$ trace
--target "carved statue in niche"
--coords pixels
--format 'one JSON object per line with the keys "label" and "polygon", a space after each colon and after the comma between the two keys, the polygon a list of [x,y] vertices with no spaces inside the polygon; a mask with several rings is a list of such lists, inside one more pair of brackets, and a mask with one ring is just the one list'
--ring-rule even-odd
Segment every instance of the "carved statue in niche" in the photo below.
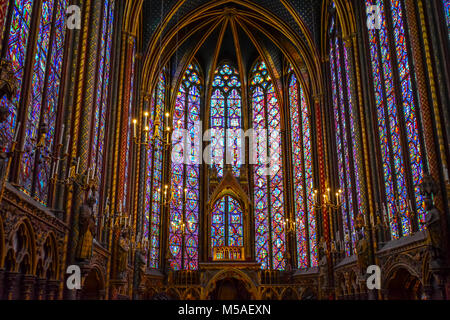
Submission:
{"label": "carved statue in niche", "polygon": [[366,274],[366,271],[369,264],[369,245],[368,234],[366,237],[366,231],[364,225],[364,221],[361,214],[357,217],[356,230],[356,245],[357,263],[360,270],[361,274]]}
{"label": "carved statue in niche", "polygon": [[16,93],[18,89],[18,81],[15,76],[13,67],[12,62],[2,59],[0,62],[0,99],[2,99],[5,95],[10,101]]}
{"label": "carved statue in niche", "polygon": [[128,261],[128,254],[130,247],[129,230],[130,232],[129,228],[126,227],[122,229],[120,236],[118,247],[118,274],[120,279],[123,279],[125,277],[125,273],[127,269]]}
{"label": "carved statue in niche", "polygon": [[79,222],[79,239],[76,252],[76,258],[81,261],[89,260],[92,256],[93,243],[93,239],[95,235],[95,218],[93,210],[93,207],[97,200],[90,194],[84,204],[80,207]]}
{"label": "carved statue in niche", "polygon": [[425,224],[427,232],[427,238],[430,248],[429,248],[431,259],[431,264],[438,266],[441,264],[441,248],[442,240],[441,231],[442,233],[440,214],[439,210],[435,207],[433,199],[433,195],[437,193],[437,188],[435,183],[433,179],[430,175],[425,175],[421,184],[420,185],[420,192],[423,198],[425,204],[425,208],[427,212],[425,218]]}
{"label": "carved statue in niche", "polygon": [[290,272],[291,270],[292,272],[291,257],[291,256],[288,250],[286,250],[283,255],[286,262],[286,271]]}
{"label": "carved statue in niche", "polygon": [[144,278],[145,273],[146,269],[146,263],[145,252],[143,248],[141,246],[136,252],[136,256],[137,276],[137,282],[138,286],[139,286]]}
{"label": "carved statue in niche", "polygon": [[[9,152],[6,152],[7,148],[8,148],[8,144],[10,141],[4,137],[4,132],[0,132],[0,177],[1,181],[0,183],[3,183],[4,177],[6,173],[7,166],[8,160],[10,156]],[[0,106],[0,124],[6,121],[10,113],[7,107],[5,106]],[[2,187],[1,184],[0,187]]]}
{"label": "carved statue in niche", "polygon": [[328,286],[328,258],[327,253],[328,255],[328,250],[326,242],[323,237],[322,237],[320,241],[319,248],[319,270],[321,286],[324,291]]}

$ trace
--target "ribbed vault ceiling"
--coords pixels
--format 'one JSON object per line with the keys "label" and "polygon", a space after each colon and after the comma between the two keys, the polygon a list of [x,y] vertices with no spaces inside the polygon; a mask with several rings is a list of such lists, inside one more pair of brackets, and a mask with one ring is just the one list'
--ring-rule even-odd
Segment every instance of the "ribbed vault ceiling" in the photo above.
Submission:
{"label": "ribbed vault ceiling", "polygon": [[[236,66],[242,75],[247,75],[256,59],[261,58],[266,62],[279,97],[281,97],[281,80],[283,73],[283,61],[290,61],[300,78],[306,91],[314,91],[312,87],[319,85],[310,82],[310,75],[320,76],[318,52],[311,32],[297,16],[298,24],[294,20],[294,16],[289,13],[283,18],[279,17],[286,8],[282,0],[265,1],[261,0],[218,0],[214,1],[196,0],[178,2],[170,0],[164,2],[163,8],[158,1],[145,1],[143,6],[144,32],[149,39],[149,45],[145,51],[144,74],[144,87],[148,92],[152,92],[152,86],[162,67],[170,65],[174,82],[172,87],[177,88],[184,72],[193,59],[197,60],[204,73],[205,80],[208,84],[215,69],[221,61],[226,60]],[[174,101],[176,93],[172,93],[171,102]],[[247,79],[243,77],[242,82],[247,83]],[[159,16],[154,15],[159,10]]]}

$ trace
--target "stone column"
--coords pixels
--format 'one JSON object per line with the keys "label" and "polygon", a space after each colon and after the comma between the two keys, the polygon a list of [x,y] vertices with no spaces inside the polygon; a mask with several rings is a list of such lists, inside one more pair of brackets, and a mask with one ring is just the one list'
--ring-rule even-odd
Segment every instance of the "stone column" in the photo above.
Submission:
{"label": "stone column", "polygon": [[[426,155],[430,173],[434,180],[441,186],[441,169],[439,164],[440,160],[446,163],[444,148],[438,148],[439,142],[435,142],[433,128],[436,129],[438,136],[442,136],[442,129],[438,121],[433,121],[433,113],[435,119],[439,120],[439,113],[435,96],[434,101],[429,97],[427,83],[431,86],[431,93],[435,93],[434,79],[428,43],[428,38],[424,18],[422,1],[405,0],[406,17],[408,24],[412,54],[414,62],[414,68],[420,104],[420,113],[422,121]],[[443,237],[447,240],[447,228],[444,227],[447,223],[442,194],[438,193],[434,198],[435,205],[441,213]],[[419,14],[422,30],[423,46],[420,39],[418,21],[415,7],[416,1],[420,11]],[[425,75],[428,70],[429,81]],[[447,248],[447,242],[443,245]],[[424,56],[426,63],[424,65]]]}
{"label": "stone column", "polygon": [[46,298],[45,293],[47,281],[48,280],[44,278],[40,278],[36,280],[36,285],[35,283],[37,293],[36,294],[36,299],[39,300],[45,300]]}
{"label": "stone column", "polygon": [[0,269],[0,300],[4,299],[3,298],[5,283],[4,281],[5,277],[4,278],[5,274],[5,273],[3,269]]}
{"label": "stone column", "polygon": [[15,272],[6,272],[4,281],[5,285],[5,292],[4,290],[5,299],[9,300],[13,300],[15,298],[14,295],[14,289],[15,289],[17,285],[17,281],[19,277],[19,273]]}
{"label": "stone column", "polygon": [[22,275],[22,280],[20,284],[21,295],[21,299],[26,300],[31,300],[33,299],[34,287],[36,281],[36,277],[33,275]]}
{"label": "stone column", "polygon": [[55,300],[57,297],[58,290],[60,282],[61,281],[55,280],[49,280],[47,283],[47,300]]}

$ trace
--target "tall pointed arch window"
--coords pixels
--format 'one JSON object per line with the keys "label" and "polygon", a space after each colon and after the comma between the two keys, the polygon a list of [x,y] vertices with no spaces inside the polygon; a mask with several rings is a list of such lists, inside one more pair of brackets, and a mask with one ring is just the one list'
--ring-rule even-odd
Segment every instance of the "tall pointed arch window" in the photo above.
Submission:
{"label": "tall pointed arch window", "polygon": [[449,41],[450,39],[450,0],[443,0],[443,3],[444,15],[446,22],[448,31]]}
{"label": "tall pointed arch window", "polygon": [[214,75],[214,79],[212,85],[211,108],[210,118],[212,164],[216,168],[219,177],[222,177],[224,172],[224,162],[231,164],[233,173],[237,178],[240,173],[240,168],[243,161],[241,153],[241,137],[239,134],[242,127],[242,112],[241,83],[239,79],[239,74],[235,68],[230,65],[225,63],[218,67]]}
{"label": "tall pointed arch window", "polygon": [[132,121],[134,96],[136,79],[135,71],[136,67],[135,65],[136,61],[135,57],[136,51],[136,42],[133,38],[133,45],[131,53],[132,54],[131,61],[131,70],[129,82],[130,82],[130,91],[129,96],[128,107],[127,124],[128,130],[126,138],[127,139],[125,155],[124,171],[123,206],[124,210],[130,210],[129,202],[131,195],[129,191],[130,180],[131,176],[131,169],[132,162],[131,158],[132,130]]}
{"label": "tall pointed arch window", "polygon": [[255,232],[256,258],[261,264],[263,269],[283,270],[286,266],[285,253],[285,246],[286,242],[284,224],[284,200],[283,171],[281,149],[281,109],[276,96],[275,90],[266,65],[263,61],[258,61],[252,71],[250,91],[252,114],[252,127],[257,132],[265,132],[262,137],[258,134],[256,149],[257,153],[257,159],[262,159],[269,155],[270,161],[269,167],[259,161],[253,168],[254,199],[255,207]]}
{"label": "tall pointed arch window", "polygon": [[[12,13],[12,19],[8,30],[5,34],[4,42],[7,47],[6,58],[12,61],[15,74],[19,81],[19,89],[17,94],[9,103],[5,98],[0,102],[9,108],[11,113],[7,122],[2,126],[8,138],[11,138],[11,132],[16,125],[19,102],[26,107],[26,133],[24,151],[21,164],[20,181],[23,187],[23,191],[45,205],[49,199],[49,186],[53,162],[45,160],[50,158],[56,147],[55,138],[56,122],[61,84],[65,37],[65,13],[67,5],[67,0],[49,0],[35,1],[20,0],[14,1],[10,9]],[[25,70],[29,68],[31,72],[31,86],[28,92],[22,91]],[[37,18],[36,43],[30,43],[31,35],[34,31],[30,29],[32,16]],[[45,133],[44,139],[40,142],[38,136],[39,131]],[[26,61],[29,50],[33,50],[32,58]],[[39,148],[35,147],[39,141]]]}
{"label": "tall pointed arch window", "polygon": [[[199,203],[200,191],[199,187],[200,169],[197,159],[200,155],[200,150],[196,146],[196,140],[201,135],[199,123],[200,119],[200,106],[201,88],[200,72],[197,64],[190,64],[185,74],[178,92],[173,118],[173,127],[175,131],[186,130],[184,135],[173,141],[173,150],[181,151],[179,156],[189,161],[172,161],[171,168],[171,178],[173,198],[170,204],[169,238],[170,266],[173,270],[194,270],[198,268]],[[190,146],[184,150],[184,145]],[[180,154],[185,151],[188,155]]]}
{"label": "tall pointed arch window", "polygon": [[98,70],[95,106],[93,113],[93,121],[91,135],[91,166],[97,168],[100,183],[102,180],[104,152],[107,119],[109,107],[108,100],[110,93],[111,56],[113,38],[114,16],[115,0],[105,0],[103,4],[102,15],[102,21],[100,37],[100,43],[98,59]]}
{"label": "tall pointed arch window", "polygon": [[338,35],[339,31],[339,22],[332,16],[329,31],[329,49],[332,95],[334,122],[334,134],[336,141],[337,172],[339,184],[343,195],[341,211],[342,227],[339,231],[339,240],[344,241],[344,248],[347,256],[353,255],[355,251],[356,236],[355,227],[355,219],[360,214],[366,214],[359,211],[362,209],[361,202],[361,191],[360,174],[358,162],[357,128],[355,124],[353,109],[353,105],[354,97],[352,96],[351,83],[352,79],[349,62],[350,57],[347,48]]}
{"label": "tall pointed arch window", "polygon": [[[156,136],[159,137],[148,151],[147,155],[146,182],[145,211],[144,220],[145,218],[144,234],[149,240],[149,245],[148,264],[149,268],[156,269],[160,268],[160,249],[162,204],[161,203],[163,188],[162,184],[163,162],[163,143],[162,145],[164,130],[164,114],[166,102],[166,79],[163,71],[161,72],[158,81],[154,95],[151,100],[150,113],[150,132],[156,131]],[[159,122],[158,126],[155,125]]]}
{"label": "tall pointed arch window", "polygon": [[317,266],[317,236],[316,219],[313,206],[313,169],[312,150],[311,121],[304,90],[291,67],[290,71],[289,90],[290,121],[291,127],[293,176],[295,216],[297,228],[296,238],[297,252],[297,263],[299,269]]}
{"label": "tall pointed arch window", "polygon": [[[19,85],[16,95],[12,97],[12,101],[8,101],[6,97],[3,97],[0,103],[8,108],[10,114],[7,121],[1,124],[0,125],[0,131],[6,135],[5,140],[11,141],[14,128],[16,127],[18,106],[23,82],[25,63],[29,45],[31,18],[34,7],[32,0],[23,0],[21,1],[16,1],[9,10],[12,10],[12,21],[9,27],[5,25],[3,44],[7,46],[6,59],[12,61],[13,65],[13,69]],[[6,20],[6,5],[11,1],[5,1],[4,6],[3,24]]]}
{"label": "tall pointed arch window", "polygon": [[421,147],[420,125],[417,99],[413,90],[414,76],[407,42],[408,36],[405,25],[405,10],[402,1],[387,0],[381,1],[366,0],[367,5],[379,5],[380,9],[381,29],[368,30],[373,83],[377,113],[379,149],[383,166],[382,170],[384,181],[383,199],[382,210],[384,218],[390,225],[391,237],[395,239],[409,235],[416,230],[423,230],[425,213],[424,204],[418,188],[424,175],[424,153]]}
{"label": "tall pointed arch window", "polygon": [[211,219],[211,247],[214,253],[214,248],[227,247],[241,247],[244,245],[243,214],[242,207],[237,200],[230,196],[226,196],[216,202],[213,208]]}
{"label": "tall pointed arch window", "polygon": [[0,5],[0,41],[1,41],[3,34],[3,29],[5,22],[8,9],[9,1],[2,1],[2,2]]}

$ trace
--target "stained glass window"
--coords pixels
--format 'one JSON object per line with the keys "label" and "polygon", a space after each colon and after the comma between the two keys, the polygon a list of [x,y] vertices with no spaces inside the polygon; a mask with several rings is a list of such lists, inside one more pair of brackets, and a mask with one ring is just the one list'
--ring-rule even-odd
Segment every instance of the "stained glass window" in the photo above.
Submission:
{"label": "stained glass window", "polygon": [[227,64],[222,64],[215,72],[212,88],[210,124],[211,134],[211,154],[212,162],[218,173],[219,178],[223,176],[224,162],[231,164],[233,173],[236,177],[240,175],[240,168],[243,161],[241,153],[242,121],[241,85],[238,72],[235,68]]}
{"label": "stained glass window", "polygon": [[102,23],[101,28],[98,67],[98,73],[96,95],[93,122],[92,140],[91,147],[92,148],[91,155],[92,156],[91,165],[98,169],[98,173],[99,181],[102,181],[103,164],[106,126],[106,122],[108,113],[108,99],[110,91],[109,86],[110,82],[111,64],[111,51],[113,38],[114,14],[115,0],[105,0],[103,4]]}
{"label": "stained glass window", "polygon": [[226,196],[216,202],[213,209],[211,217],[211,247],[213,252],[214,247],[233,246],[241,247],[244,245],[243,236],[243,214],[241,205],[237,200],[230,196]]}
{"label": "stained glass window", "polygon": [[309,113],[304,91],[292,70],[289,85],[290,119],[291,128],[292,150],[293,176],[295,216],[296,221],[297,257],[298,268],[305,268],[317,266],[317,239],[316,220],[313,207],[313,175],[310,114]]}
{"label": "stained glass window", "polygon": [[[27,117],[25,145],[20,175],[23,191],[32,196],[41,203],[45,205],[48,199],[48,190],[52,163],[47,160],[53,152],[56,126],[56,118],[60,86],[65,37],[65,12],[67,5],[67,0],[42,0],[41,5],[41,14],[38,21],[36,48],[34,52],[32,61],[24,61],[28,51],[32,46],[28,41],[30,33],[31,16],[33,7],[33,1],[15,1],[12,10],[12,20],[9,31],[8,40],[7,59],[13,61],[13,67],[16,75],[19,80],[19,89],[17,94],[10,103],[3,99],[2,104],[8,105],[11,114],[7,122],[2,125],[8,137],[11,138],[11,133],[16,121],[17,106],[19,102],[25,64],[29,64],[32,70],[31,79],[31,90],[22,97],[27,104]],[[40,148],[36,148],[38,140],[39,128],[46,132],[43,140],[39,144]]]}
{"label": "stained glass window", "polygon": [[[198,268],[199,200],[200,169],[199,164],[200,150],[196,144],[196,138],[201,137],[200,126],[200,96],[201,84],[198,65],[190,64],[184,76],[177,97],[173,118],[174,133],[173,138],[173,152],[177,152],[179,159],[189,161],[172,161],[171,167],[173,199],[170,204],[169,239],[170,267],[175,270],[185,269],[194,270]],[[186,135],[175,138],[177,130],[187,130]]]}
{"label": "stained glass window", "polygon": [[130,169],[131,164],[130,155],[130,147],[132,142],[131,138],[132,132],[132,126],[133,104],[133,96],[135,80],[135,61],[136,43],[134,40],[133,44],[132,55],[131,59],[130,92],[130,96],[128,112],[128,128],[126,149],[125,158],[125,162],[124,166],[125,168],[124,187],[123,208],[129,210],[128,201],[130,195],[128,194],[130,174],[131,168]]}
{"label": "stained glass window", "polygon": [[[377,2],[380,7],[381,29],[368,30],[372,69],[373,82],[377,112],[380,150],[383,163],[383,169],[385,198],[382,211],[385,220],[389,223],[393,240],[412,233],[413,222],[417,222],[419,230],[423,230],[425,210],[423,201],[418,189],[423,176],[422,151],[420,147],[420,136],[418,127],[417,110],[417,104],[412,88],[412,83],[414,76],[411,72],[411,67],[408,55],[404,22],[405,16],[401,1],[390,0]],[[413,211],[417,213],[418,221],[413,221],[412,216]],[[368,6],[376,3],[371,0],[366,0]],[[406,170],[410,171],[412,175],[407,175]],[[394,45],[389,44],[392,37]],[[388,21],[393,28],[388,27]]]}
{"label": "stained glass window", "polygon": [[[147,153],[147,185],[145,201],[145,219],[148,223],[143,232],[148,235],[149,242],[149,249],[148,264],[149,268],[158,269],[160,266],[160,250],[161,216],[162,209],[161,204],[162,195],[165,189],[162,184],[163,158],[163,145],[162,141],[164,132],[164,122],[165,100],[166,89],[164,72],[162,72],[159,77],[157,86],[154,97],[152,97],[150,111],[150,124],[151,132],[155,131],[158,138]],[[155,119],[159,119],[159,124],[157,127]]]}
{"label": "stained glass window", "polygon": [[443,0],[444,11],[444,15],[446,20],[448,32],[449,39],[450,41],[450,0]]}
{"label": "stained glass window", "polygon": [[8,7],[9,1],[2,1],[2,2],[0,5],[0,41],[2,40],[3,32],[3,28],[6,20],[6,16],[8,11]]}
{"label": "stained glass window", "polygon": [[344,249],[347,256],[353,255],[355,251],[356,236],[354,223],[358,214],[366,214],[362,211],[361,200],[361,196],[360,173],[358,161],[358,154],[357,131],[353,106],[354,97],[351,89],[353,78],[351,74],[348,49],[337,35],[337,30],[340,26],[338,21],[335,22],[333,17],[329,32],[330,36],[329,44],[330,52],[330,65],[332,81],[332,93],[335,135],[336,139],[337,168],[339,184],[343,197],[341,202],[342,206],[341,210],[342,218],[342,233],[339,229],[339,240],[344,242]]}
{"label": "stained glass window", "polygon": [[20,1],[15,1],[13,6],[9,10],[13,10],[12,15],[12,21],[8,29],[4,31],[9,31],[8,37],[6,59],[12,61],[14,71],[19,85],[16,95],[12,97],[12,101],[7,100],[7,98],[3,97],[0,103],[4,106],[8,107],[10,114],[6,122],[0,124],[0,131],[7,136],[4,137],[6,141],[11,141],[16,124],[18,107],[23,80],[25,64],[28,48],[28,43],[30,32],[31,17],[33,9],[33,0],[24,0]]}
{"label": "stained glass window", "polygon": [[[252,71],[250,92],[252,105],[252,124],[257,136],[255,145],[257,163],[253,168],[254,182],[255,228],[256,260],[261,263],[263,269],[284,270],[286,266],[285,253],[285,247],[286,243],[284,225],[284,197],[283,174],[281,147],[281,111],[269,73],[265,63],[260,60]],[[261,161],[269,156],[268,165]]]}

